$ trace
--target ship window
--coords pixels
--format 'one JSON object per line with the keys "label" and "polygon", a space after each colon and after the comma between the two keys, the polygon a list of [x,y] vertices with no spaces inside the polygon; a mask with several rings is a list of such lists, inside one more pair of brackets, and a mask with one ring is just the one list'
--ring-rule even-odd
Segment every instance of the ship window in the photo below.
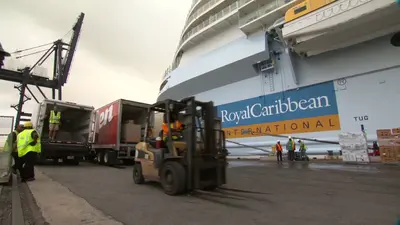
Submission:
{"label": "ship window", "polygon": [[390,41],[392,45],[396,47],[400,47],[400,32],[399,32],[395,34],[394,34],[391,39],[391,41]]}
{"label": "ship window", "polygon": [[307,10],[307,6],[305,5],[298,8],[295,8],[294,10],[294,14],[297,14],[306,10]]}

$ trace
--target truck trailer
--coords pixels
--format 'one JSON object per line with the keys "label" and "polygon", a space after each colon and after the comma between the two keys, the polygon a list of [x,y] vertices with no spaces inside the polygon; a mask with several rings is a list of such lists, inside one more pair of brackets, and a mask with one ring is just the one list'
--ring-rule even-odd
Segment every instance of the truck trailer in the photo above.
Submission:
{"label": "truck trailer", "polygon": [[[123,163],[133,162],[135,155],[135,145],[141,141],[144,135],[144,131],[148,110],[150,106],[149,104],[132,101],[123,99],[119,99],[96,110],[94,123],[91,127],[89,138],[92,143],[90,153],[87,158],[100,164],[109,165],[115,165],[123,161]],[[154,115],[151,115],[150,121],[154,121]]]}
{"label": "truck trailer", "polygon": [[[40,136],[42,149],[38,159],[38,163],[51,159],[57,162],[61,159],[64,163],[78,165],[82,158],[87,155],[90,149],[90,143],[88,142],[90,125],[94,119],[94,107],[70,102],[46,99],[37,105],[38,106],[32,115],[32,122],[34,127]],[[61,120],[58,132],[55,140],[50,141],[49,136],[49,119],[50,111],[53,110],[54,106],[57,106],[58,111],[61,112]]]}

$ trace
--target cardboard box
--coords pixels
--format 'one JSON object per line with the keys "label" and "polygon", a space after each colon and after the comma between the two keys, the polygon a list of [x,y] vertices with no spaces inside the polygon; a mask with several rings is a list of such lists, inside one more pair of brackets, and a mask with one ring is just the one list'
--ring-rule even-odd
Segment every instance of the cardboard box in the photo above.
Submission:
{"label": "cardboard box", "polygon": [[122,125],[122,141],[125,142],[140,142],[141,140],[141,125],[130,123],[126,123]]}
{"label": "cardboard box", "polygon": [[400,146],[400,139],[398,138],[391,138],[389,139],[378,139],[378,142],[379,146]]}
{"label": "cardboard box", "polygon": [[379,139],[386,139],[393,138],[392,130],[390,129],[381,129],[376,131],[377,133],[378,140]]}
{"label": "cardboard box", "polygon": [[393,134],[396,135],[400,135],[400,128],[393,128],[392,131]]}
{"label": "cardboard box", "polygon": [[383,163],[389,163],[400,162],[400,146],[381,146],[380,148],[380,152],[381,160]]}

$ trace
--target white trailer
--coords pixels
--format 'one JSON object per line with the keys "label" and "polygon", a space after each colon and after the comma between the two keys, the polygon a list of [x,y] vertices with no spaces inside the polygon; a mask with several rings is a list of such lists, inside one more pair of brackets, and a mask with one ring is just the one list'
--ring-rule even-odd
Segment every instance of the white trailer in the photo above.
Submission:
{"label": "white trailer", "polygon": [[[32,115],[32,122],[35,129],[39,134],[41,139],[42,150],[39,156],[39,161],[43,161],[49,159],[51,159],[57,162],[62,159],[64,163],[78,165],[81,159],[89,152],[90,148],[88,138],[90,127],[95,118],[94,106],[88,106],[70,102],[46,99],[40,103]],[[61,123],[55,141],[49,141],[49,114],[55,105],[61,113]]]}

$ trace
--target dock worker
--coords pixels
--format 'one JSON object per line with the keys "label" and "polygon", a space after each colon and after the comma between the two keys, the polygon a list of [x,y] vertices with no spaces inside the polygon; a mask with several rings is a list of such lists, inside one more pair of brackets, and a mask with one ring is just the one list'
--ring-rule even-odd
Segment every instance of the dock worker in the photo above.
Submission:
{"label": "dock worker", "polygon": [[[17,148],[16,144],[17,134],[23,130],[23,128],[20,124],[14,131],[9,134],[8,135],[5,143],[3,148],[1,149],[0,150],[0,160],[5,163],[0,163],[0,180],[1,182],[5,182],[9,181],[11,173],[15,173],[16,174],[18,170],[21,172],[19,165],[20,165],[17,151],[16,153]],[[14,161],[14,163],[12,166],[12,161]],[[14,160],[12,159],[14,156]]]}
{"label": "dock worker", "polygon": [[35,180],[34,166],[36,162],[37,154],[41,152],[41,146],[40,139],[38,133],[34,130],[31,122],[25,122],[23,131],[17,135],[17,140],[18,156],[20,159],[20,163],[22,173],[21,174],[21,179],[23,182],[27,181],[31,181]]}
{"label": "dock worker", "polygon": [[295,142],[293,140],[291,136],[289,136],[289,139],[286,145],[286,149],[288,152],[288,160],[290,161],[294,161],[295,155],[294,156],[295,152],[294,154],[296,148],[295,146]]}
{"label": "dock worker", "polygon": [[0,69],[3,67],[4,63],[5,57],[10,57],[10,53],[9,53],[3,49],[2,45],[1,44],[0,42]]}
{"label": "dock worker", "polygon": [[53,110],[50,111],[49,120],[49,138],[54,141],[56,138],[57,133],[60,127],[61,115],[61,113],[58,109],[56,105],[54,105]]}
{"label": "dock worker", "polygon": [[279,140],[278,140],[275,147],[276,147],[277,159],[278,162],[282,162],[283,161],[282,158],[282,153],[283,149],[281,144]]}
{"label": "dock worker", "polygon": [[300,155],[300,159],[303,160],[306,158],[306,150],[307,148],[305,144],[302,140],[298,139],[299,147]]}
{"label": "dock worker", "polygon": [[21,173],[20,166],[20,161],[18,156],[17,145],[17,135],[24,130],[24,126],[21,124],[19,124],[14,131],[9,134],[6,141],[4,149],[8,148],[9,153],[10,152],[13,159],[14,163],[12,166],[13,173],[16,173],[18,169]]}
{"label": "dock worker", "polygon": [[168,127],[166,119],[166,115],[164,118],[164,121],[162,125],[163,135],[163,141],[166,142],[168,141],[168,135],[169,127],[171,130],[171,134],[172,140],[177,140],[181,138],[182,136],[182,132],[184,127],[183,125],[178,119],[176,114],[171,113],[170,120],[170,126]]}

